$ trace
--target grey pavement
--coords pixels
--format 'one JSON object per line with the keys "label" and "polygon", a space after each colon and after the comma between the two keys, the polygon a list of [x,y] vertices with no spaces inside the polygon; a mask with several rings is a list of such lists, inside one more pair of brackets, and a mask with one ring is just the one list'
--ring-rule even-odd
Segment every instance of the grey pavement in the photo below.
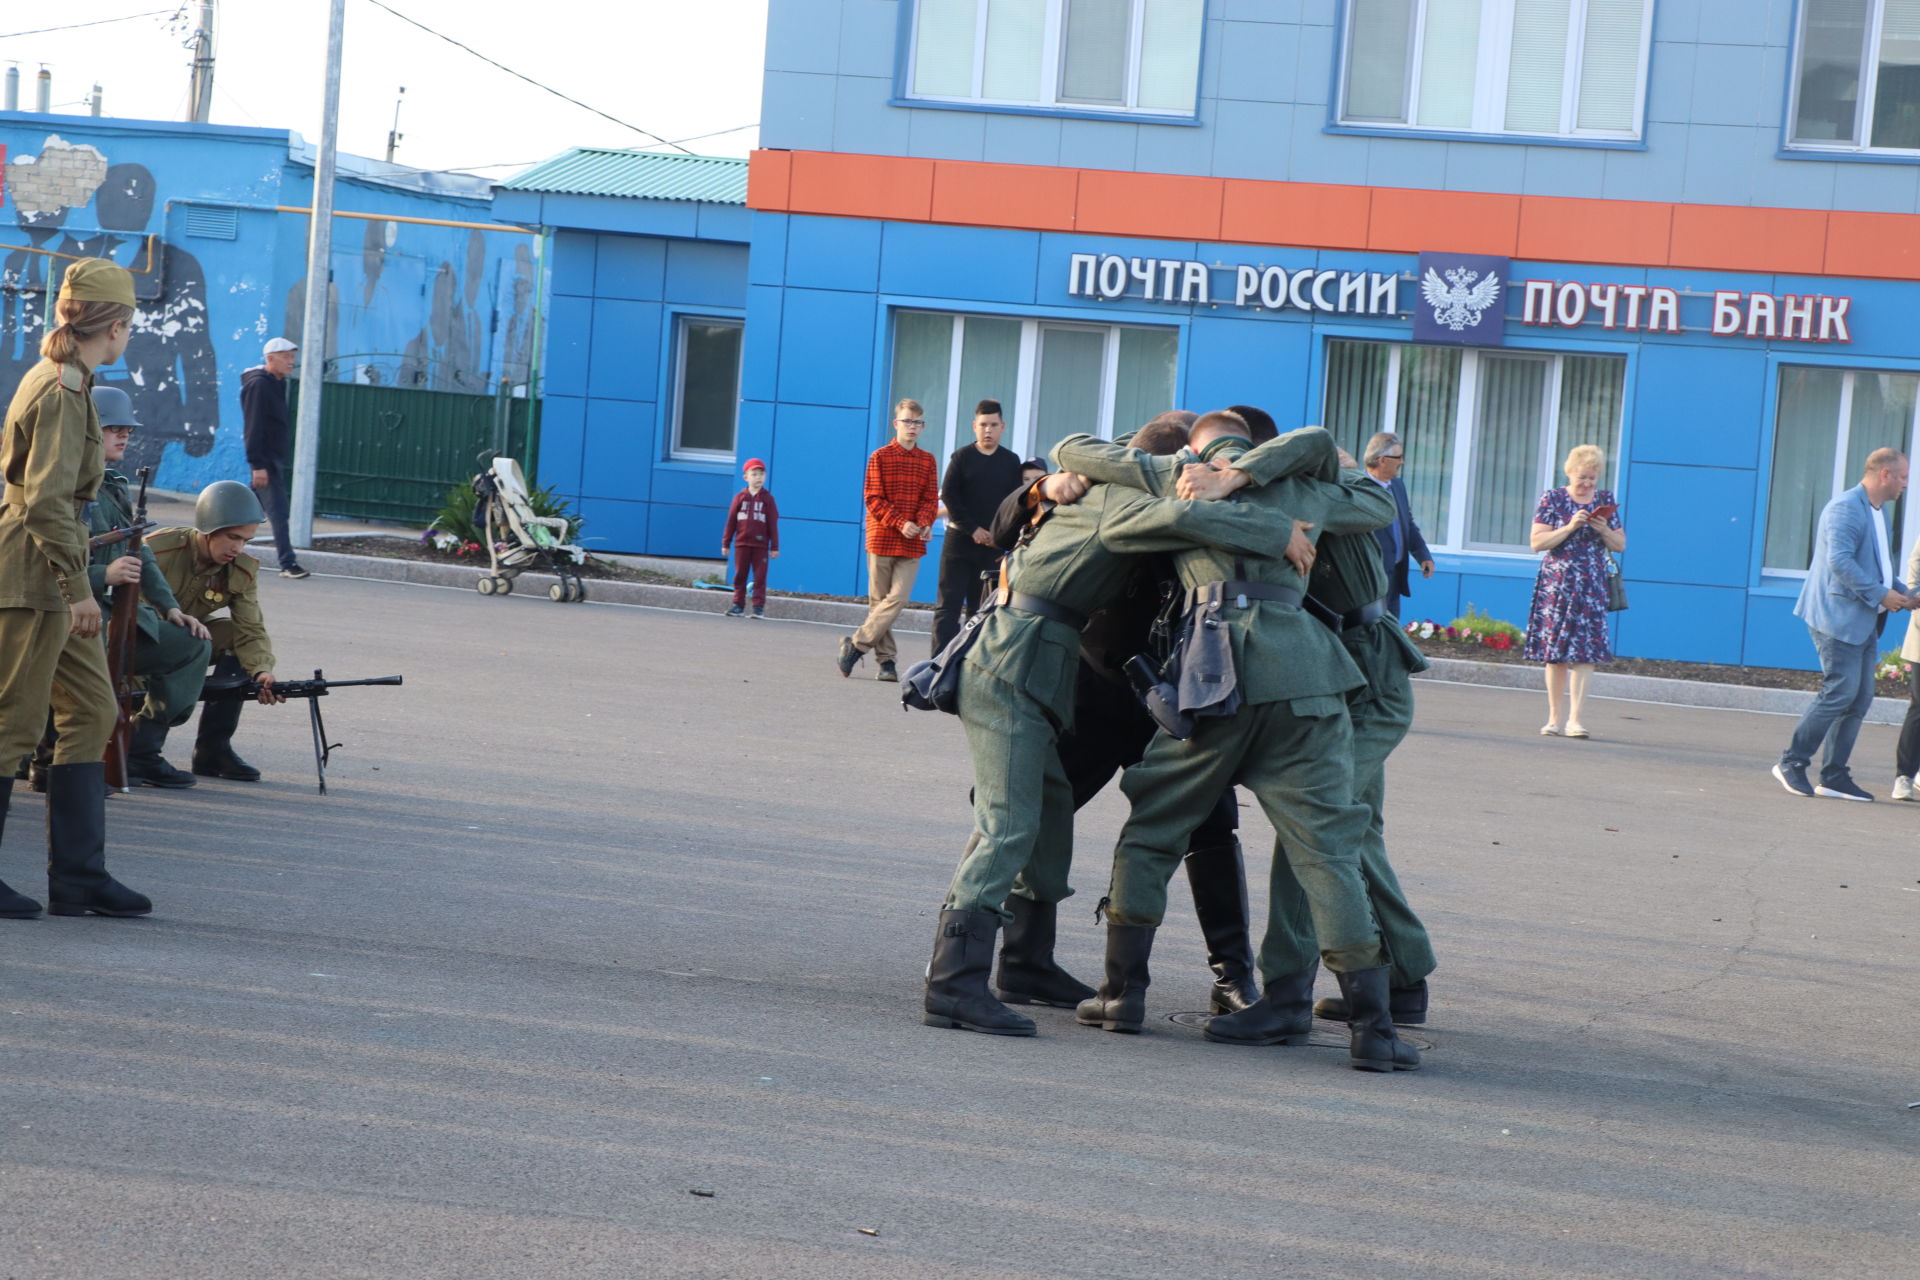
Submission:
{"label": "grey pavement", "polygon": [[[407,675],[405,688],[341,692],[325,706],[337,752],[328,797],[314,794],[300,708],[249,709],[236,744],[268,777],[110,801],[112,867],[159,903],[152,919],[0,922],[0,1277],[1003,1277],[1909,1277],[1920,1241],[1920,1080],[1911,1015],[1920,891],[1920,805],[1795,800],[1765,774],[1789,727],[1778,715],[1597,702],[1589,742],[1540,739],[1538,694],[1423,683],[1417,730],[1393,764],[1389,831],[1404,881],[1435,932],[1441,962],[1423,1072],[1359,1075],[1333,1047],[1257,1050],[1213,1046],[1171,1016],[1201,1008],[1208,974],[1182,887],[1157,949],[1149,1034],[1130,1038],[1075,1027],[1068,1011],[1038,1010],[1039,1037],[1012,1041],[920,1026],[918,992],[940,896],[967,832],[965,751],[952,718],[900,711],[896,686],[836,675],[830,627],[316,576],[262,588],[284,674]],[[1101,935],[1091,919],[1124,803],[1111,793],[1086,810],[1060,954],[1083,977],[1097,974]],[[0,876],[34,889],[40,799],[18,795],[0,855]],[[1869,725],[1855,759],[1878,791],[1890,775],[1893,730]],[[1257,904],[1269,828],[1245,810]]]}

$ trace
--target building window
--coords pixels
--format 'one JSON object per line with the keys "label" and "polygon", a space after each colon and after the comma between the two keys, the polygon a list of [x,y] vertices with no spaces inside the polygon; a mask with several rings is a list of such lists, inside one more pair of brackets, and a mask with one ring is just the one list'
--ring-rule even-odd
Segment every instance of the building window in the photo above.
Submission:
{"label": "building window", "polygon": [[1000,400],[1008,426],[1002,442],[1024,458],[1045,454],[1070,433],[1083,432],[1105,437],[1137,427],[1175,405],[1178,330],[901,311],[895,314],[892,377],[888,399],[912,398],[922,403],[928,425],[920,443],[941,457],[972,441],[970,412],[981,399]]}
{"label": "building window", "polygon": [[1185,116],[1194,115],[1205,0],[917,0],[911,11],[912,35],[907,91],[914,98],[1003,106]]}
{"label": "building window", "polygon": [[677,323],[672,456],[702,460],[733,457],[737,421],[743,325],[740,321],[708,317],[681,317]]}
{"label": "building window", "polygon": [[1920,4],[1913,0],[1802,0],[1796,50],[1791,146],[1811,149],[1892,151],[1920,154]]}
{"label": "building window", "polygon": [[1639,138],[1650,31],[1651,0],[1351,0],[1347,7],[1340,123],[1353,126],[1606,139]]}
{"label": "building window", "polygon": [[1439,549],[1528,553],[1530,527],[1540,492],[1563,483],[1559,465],[1573,445],[1597,444],[1609,459],[1602,487],[1616,474],[1626,360],[1610,356],[1557,355],[1341,340],[1329,341],[1323,421],[1342,445],[1358,458],[1372,433],[1391,429],[1403,439],[1407,455],[1404,476],[1412,509],[1429,543]]}
{"label": "building window", "polygon": [[[1862,480],[1867,456],[1880,447],[1892,447],[1911,454],[1915,433],[1916,403],[1920,403],[1920,375],[1785,365],[1780,372],[1763,565],[1766,571],[1803,576],[1808,568],[1820,513],[1829,501]],[[1905,508],[1904,498],[1887,514],[1891,550],[1899,577]]]}

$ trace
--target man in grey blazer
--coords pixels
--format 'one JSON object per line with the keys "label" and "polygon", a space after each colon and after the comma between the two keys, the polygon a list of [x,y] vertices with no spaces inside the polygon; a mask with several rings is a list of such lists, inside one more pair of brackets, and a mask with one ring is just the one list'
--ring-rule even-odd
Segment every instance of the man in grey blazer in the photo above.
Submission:
{"label": "man in grey blazer", "polygon": [[1390,524],[1375,531],[1390,584],[1382,603],[1396,618],[1402,615],[1402,603],[1410,593],[1410,564],[1418,564],[1424,578],[1432,578],[1434,563],[1421,531],[1411,512],[1407,491],[1400,477],[1406,455],[1404,442],[1396,433],[1379,431],[1369,439],[1364,449],[1363,460],[1368,475],[1392,494],[1396,507],[1396,519]]}
{"label": "man in grey blazer", "polygon": [[[1819,656],[1823,677],[1820,692],[1798,723],[1790,743],[1771,773],[1791,794],[1870,802],[1875,798],[1852,781],[1847,762],[1873,695],[1879,641],[1889,612],[1914,608],[1916,601],[1896,575],[1884,505],[1898,498],[1907,488],[1909,462],[1897,449],[1881,448],[1868,455],[1863,482],[1830,501],[1820,515],[1809,572],[1794,612],[1805,621]],[[1825,741],[1820,783],[1810,784],[1807,773],[1814,751]]]}

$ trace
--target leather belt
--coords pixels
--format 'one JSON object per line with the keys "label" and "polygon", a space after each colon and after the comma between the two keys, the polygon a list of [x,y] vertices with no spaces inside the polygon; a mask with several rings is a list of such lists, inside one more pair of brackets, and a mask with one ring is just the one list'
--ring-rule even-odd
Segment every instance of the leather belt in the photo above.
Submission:
{"label": "leather belt", "polygon": [[1089,619],[1087,615],[1077,612],[1046,598],[1009,590],[1002,602],[1003,607],[1012,608],[1064,624],[1077,632],[1084,629]]}
{"label": "leather belt", "polygon": [[1239,580],[1225,580],[1190,589],[1187,594],[1188,608],[1219,602],[1242,608],[1255,601],[1271,601],[1299,607],[1305,595],[1300,589],[1281,585]]}
{"label": "leather belt", "polygon": [[1383,602],[1375,601],[1342,615],[1340,620],[1343,628],[1350,629],[1366,625],[1378,620],[1385,615],[1386,609]]}

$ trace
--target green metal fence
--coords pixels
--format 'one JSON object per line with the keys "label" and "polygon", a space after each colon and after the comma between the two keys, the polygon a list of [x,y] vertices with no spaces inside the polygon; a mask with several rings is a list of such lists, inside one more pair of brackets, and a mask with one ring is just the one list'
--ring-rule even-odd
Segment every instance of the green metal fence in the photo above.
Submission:
{"label": "green metal fence", "polygon": [[[450,486],[471,480],[482,468],[482,451],[496,450],[520,460],[531,481],[534,474],[530,446],[537,443],[535,402],[502,395],[480,395],[328,382],[323,395],[315,513],[424,526],[436,515]],[[298,381],[289,382],[289,409],[298,404]]]}

